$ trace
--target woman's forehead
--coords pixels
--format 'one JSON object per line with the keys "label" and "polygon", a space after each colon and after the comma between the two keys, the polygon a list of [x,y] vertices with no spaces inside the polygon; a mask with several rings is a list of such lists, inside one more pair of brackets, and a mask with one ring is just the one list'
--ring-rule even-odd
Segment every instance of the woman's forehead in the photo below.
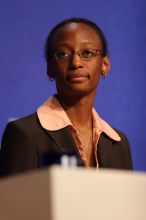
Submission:
{"label": "woman's forehead", "polygon": [[101,43],[100,37],[99,36],[97,32],[91,27],[85,24],[79,23],[68,23],[70,24],[66,24],[58,29],[53,38],[53,42],[52,42],[54,46],[58,46],[56,45],[61,44],[67,42],[71,42],[73,40],[75,42],[84,42],[91,43],[92,45],[92,41],[95,45],[97,42],[97,44]]}

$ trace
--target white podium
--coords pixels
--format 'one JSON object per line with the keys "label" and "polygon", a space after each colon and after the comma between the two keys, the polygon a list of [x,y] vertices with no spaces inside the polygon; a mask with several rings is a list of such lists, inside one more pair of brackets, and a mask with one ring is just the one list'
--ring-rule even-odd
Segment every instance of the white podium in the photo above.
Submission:
{"label": "white podium", "polygon": [[0,220],[146,220],[146,173],[141,173],[107,170],[99,170],[79,168],[70,168],[66,169],[61,167],[52,167],[46,169],[32,172],[21,175],[5,178],[0,180]]}

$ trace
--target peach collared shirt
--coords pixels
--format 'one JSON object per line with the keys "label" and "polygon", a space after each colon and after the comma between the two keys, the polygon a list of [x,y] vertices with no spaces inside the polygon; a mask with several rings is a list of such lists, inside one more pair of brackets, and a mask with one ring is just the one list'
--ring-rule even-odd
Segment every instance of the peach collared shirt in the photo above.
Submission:
{"label": "peach collared shirt", "polygon": [[[52,96],[43,104],[37,109],[37,113],[40,123],[44,129],[46,129],[50,131],[55,131],[61,129],[65,127],[69,127],[72,134],[77,147],[84,164],[87,168],[91,166],[91,161],[87,158],[89,158],[85,150],[85,146],[81,143],[80,136],[78,132],[71,122],[69,118],[64,110],[55,96]],[[116,141],[120,141],[121,139],[119,135],[113,130],[111,126],[102,119],[98,114],[94,108],[92,109],[93,127],[93,143],[94,159],[96,163],[96,167],[98,168],[97,150],[97,146],[99,138],[102,132],[106,133],[106,135]]]}

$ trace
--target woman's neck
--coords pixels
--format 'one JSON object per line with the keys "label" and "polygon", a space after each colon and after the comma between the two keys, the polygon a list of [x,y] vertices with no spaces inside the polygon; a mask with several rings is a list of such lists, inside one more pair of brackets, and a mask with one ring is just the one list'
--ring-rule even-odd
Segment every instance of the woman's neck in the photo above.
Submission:
{"label": "woman's neck", "polygon": [[86,96],[81,98],[77,100],[70,100],[62,98],[58,95],[58,98],[61,104],[69,118],[73,125],[78,129],[84,129],[88,130],[92,128],[92,111],[94,99],[95,98]]}

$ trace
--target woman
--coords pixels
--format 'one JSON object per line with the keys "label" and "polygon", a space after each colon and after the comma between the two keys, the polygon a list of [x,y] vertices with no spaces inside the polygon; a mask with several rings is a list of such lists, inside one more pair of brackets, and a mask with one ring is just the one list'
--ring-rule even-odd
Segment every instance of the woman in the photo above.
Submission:
{"label": "woman", "polygon": [[43,165],[52,163],[54,159],[58,159],[58,155],[75,155],[79,165],[87,167],[127,169],[132,169],[132,163],[129,145],[127,139],[124,134],[108,125],[97,113],[93,106],[98,84],[101,77],[105,78],[110,69],[110,64],[107,49],[107,44],[104,35],[99,27],[94,23],[86,19],[78,18],[71,18],[60,23],[51,31],[46,41],[45,54],[47,65],[47,73],[51,81],[55,79],[57,94],[50,98],[41,106],[37,110],[37,112],[24,118],[9,123],[6,128],[2,139],[1,156],[1,175],[8,175],[29,170],[38,168]]}

